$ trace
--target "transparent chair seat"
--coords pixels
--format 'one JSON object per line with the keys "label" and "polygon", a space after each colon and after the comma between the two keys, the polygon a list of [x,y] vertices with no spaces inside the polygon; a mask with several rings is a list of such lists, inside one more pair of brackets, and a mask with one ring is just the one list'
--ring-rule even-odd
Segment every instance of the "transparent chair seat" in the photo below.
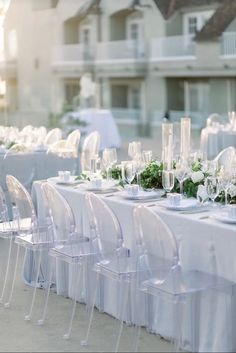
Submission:
{"label": "transparent chair seat", "polygon": [[167,295],[175,297],[176,300],[185,300],[185,296],[188,295],[201,292],[209,289],[215,290],[222,291],[226,292],[227,290],[232,291],[233,283],[225,279],[218,276],[205,273],[200,271],[194,270],[186,272],[182,272],[178,269],[175,271],[171,271],[162,282],[159,277],[159,271],[158,273],[158,277],[153,277],[143,282],[140,287],[141,290],[149,294],[160,297],[160,295]]}
{"label": "transparent chair seat", "polygon": [[103,275],[117,281],[126,279],[130,281],[131,277],[135,276],[137,272],[137,259],[134,257],[128,257],[118,258],[114,256],[112,257],[114,258],[106,258],[106,259],[95,264],[94,269],[94,270],[102,275]]}
{"label": "transparent chair seat", "polygon": [[54,257],[60,258],[62,260],[69,263],[81,262],[82,261],[86,258],[95,256],[97,254],[92,250],[91,246],[91,242],[80,242],[76,244],[76,243],[68,245],[63,245],[55,247],[50,249],[49,254],[50,255]]}
{"label": "transparent chair seat", "polygon": [[35,237],[35,234],[23,234],[19,236],[16,237],[15,242],[15,243],[25,247],[31,250],[36,250],[47,249],[53,246],[53,241],[48,239],[48,236],[47,229],[40,231],[40,234],[37,234],[37,237]]}
{"label": "transparent chair seat", "polygon": [[15,220],[9,221],[0,223],[0,238],[8,238],[13,236],[17,236],[19,233],[20,232],[24,232],[31,229],[31,218],[23,218],[25,219]]}

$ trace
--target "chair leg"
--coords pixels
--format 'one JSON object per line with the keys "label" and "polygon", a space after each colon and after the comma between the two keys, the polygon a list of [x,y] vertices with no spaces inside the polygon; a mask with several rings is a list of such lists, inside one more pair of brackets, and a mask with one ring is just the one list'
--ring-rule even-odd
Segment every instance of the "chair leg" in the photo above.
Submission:
{"label": "chair leg", "polygon": [[[76,268],[76,269],[75,273],[73,277],[74,277],[73,286],[74,284],[74,297],[72,311],[68,328],[67,332],[63,335],[63,338],[67,340],[70,338],[71,334],[72,327],[75,314],[76,310],[77,300],[76,295],[76,291],[78,288],[78,284],[79,284],[81,280],[82,268],[82,264],[75,264]],[[79,269],[78,271],[78,267],[79,265]]]}
{"label": "chair leg", "polygon": [[32,299],[30,309],[29,314],[25,315],[25,319],[26,321],[30,321],[34,305],[35,301],[37,288],[37,284],[39,276],[40,269],[42,256],[42,252],[40,249],[39,251],[36,269],[36,274],[34,287]]}
{"label": "chair leg", "polygon": [[118,352],[120,343],[121,336],[122,334],[125,317],[125,310],[127,307],[128,300],[130,288],[130,282],[127,282],[125,287],[125,292],[121,307],[120,325],[119,329],[118,336],[115,348],[115,352]]}
{"label": "chair leg", "polygon": [[141,331],[141,326],[137,326],[137,324],[134,328],[134,343],[133,352],[138,352],[139,343]]}
{"label": "chair leg", "polygon": [[95,288],[94,292],[94,296],[93,299],[92,304],[89,315],[89,321],[87,330],[86,334],[85,339],[81,341],[81,346],[86,346],[88,343],[90,333],[92,324],[93,317],[95,304],[97,296],[98,286],[100,277],[99,273],[97,273],[96,280]]}
{"label": "chair leg", "polygon": [[43,325],[45,321],[46,317],[46,316],[48,305],[49,298],[51,285],[52,283],[53,267],[52,263],[52,259],[49,258],[49,262],[50,262],[49,266],[49,270],[48,287],[46,293],[46,295],[44,307],[43,311],[42,318],[38,320],[38,325]]}
{"label": "chair leg", "polygon": [[12,248],[13,241],[13,237],[10,237],[9,243],[9,247],[7,263],[6,270],[4,278],[4,281],[0,301],[1,305],[3,302],[6,288],[8,276],[9,275],[10,263]]}
{"label": "chair leg", "polygon": [[200,305],[201,295],[200,293],[196,293],[191,296],[191,344],[192,352],[197,352],[199,351],[199,347],[200,327]]}
{"label": "chair leg", "polygon": [[17,251],[15,263],[14,273],[12,283],[10,294],[9,298],[8,299],[8,303],[7,301],[4,305],[5,308],[9,308],[12,300],[14,289],[16,277],[17,272],[17,268],[19,257],[19,255],[20,247],[18,243],[17,247]]}

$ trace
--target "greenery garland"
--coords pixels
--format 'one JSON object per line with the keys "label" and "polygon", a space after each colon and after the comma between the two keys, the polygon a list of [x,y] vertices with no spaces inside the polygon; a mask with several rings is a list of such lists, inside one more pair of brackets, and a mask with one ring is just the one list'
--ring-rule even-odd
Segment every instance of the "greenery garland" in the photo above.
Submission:
{"label": "greenery garland", "polygon": [[[204,186],[206,178],[210,175],[209,171],[204,170],[202,161],[198,160],[192,164],[191,169],[191,176],[184,182],[183,193],[188,197],[192,197],[196,198],[198,189],[200,185]],[[146,167],[141,174],[141,186],[145,189],[158,189],[162,188],[162,179],[163,163],[158,161],[151,161]],[[113,179],[118,180],[122,185],[121,166],[116,166],[112,168],[111,174]],[[229,204],[236,204],[236,184],[232,186],[234,190],[228,194],[228,200]],[[225,195],[222,191],[215,201],[223,203],[225,202]],[[172,192],[179,192],[180,190],[177,180]],[[136,184],[136,179],[132,182]],[[105,173],[103,176],[105,177]]]}

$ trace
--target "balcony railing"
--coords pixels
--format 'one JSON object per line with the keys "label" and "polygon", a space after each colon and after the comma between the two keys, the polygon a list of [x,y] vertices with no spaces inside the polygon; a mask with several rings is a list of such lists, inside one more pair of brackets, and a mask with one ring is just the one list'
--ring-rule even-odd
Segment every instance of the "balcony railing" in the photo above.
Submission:
{"label": "balcony railing", "polygon": [[[180,119],[185,116],[187,116],[191,118],[191,122],[192,128],[200,129],[201,128],[205,126],[206,120],[209,114],[210,113],[192,112],[194,111],[189,112],[183,111],[177,111],[171,110],[167,113],[169,113],[169,117],[171,122],[176,123],[180,123]],[[164,111],[153,111],[151,117],[151,121],[154,126],[156,125],[160,125],[164,122],[164,118],[165,114]]]}
{"label": "balcony railing", "polygon": [[230,57],[235,57],[236,55],[236,32],[224,32],[222,36],[221,49],[221,53],[223,56]]}
{"label": "balcony railing", "polygon": [[170,37],[156,38],[151,40],[151,60],[174,59],[178,58],[182,59],[194,57],[195,55],[195,44],[193,40],[192,41],[192,36],[172,36]]}
{"label": "balcony railing", "polygon": [[92,61],[94,58],[94,52],[95,52],[93,47],[89,45],[79,44],[75,44],[71,45],[63,45],[54,47],[53,52],[53,63],[58,62],[81,62]]}
{"label": "balcony railing", "polygon": [[121,108],[111,108],[112,113],[117,123],[124,123],[137,124],[141,119],[141,110],[139,109]]}
{"label": "balcony railing", "polygon": [[97,48],[97,53],[96,57],[97,61],[117,61],[115,60],[132,61],[141,60],[145,59],[145,47],[143,42],[141,41],[128,40],[124,40],[122,41],[118,41],[104,42],[98,43]]}

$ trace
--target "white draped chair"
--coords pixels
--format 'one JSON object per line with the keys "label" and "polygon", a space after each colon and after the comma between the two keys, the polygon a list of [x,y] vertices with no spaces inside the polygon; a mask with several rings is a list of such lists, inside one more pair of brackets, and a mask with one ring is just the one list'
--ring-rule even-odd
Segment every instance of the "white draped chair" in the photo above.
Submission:
{"label": "white draped chair", "polygon": [[55,128],[51,130],[47,133],[47,134],[45,138],[44,143],[46,145],[50,145],[56,142],[61,139],[62,139],[62,130],[59,128]]}
{"label": "white draped chair", "polygon": [[98,156],[100,147],[101,139],[100,133],[98,131],[94,131],[88,135],[85,139],[82,147],[81,158],[81,171],[83,172],[90,171],[91,169],[91,160],[92,158],[96,158]]}

